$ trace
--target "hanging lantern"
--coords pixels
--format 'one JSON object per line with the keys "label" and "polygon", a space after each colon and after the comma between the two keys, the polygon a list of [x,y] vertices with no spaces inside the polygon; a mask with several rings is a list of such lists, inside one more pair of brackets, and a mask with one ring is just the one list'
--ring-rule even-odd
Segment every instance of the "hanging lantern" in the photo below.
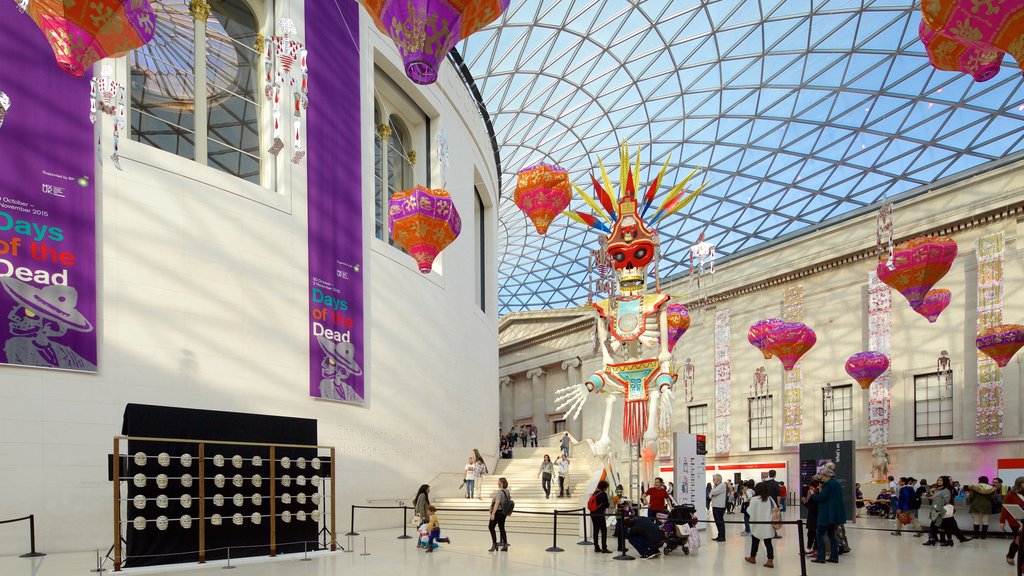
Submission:
{"label": "hanging lantern", "polygon": [[495,20],[507,9],[510,0],[359,0],[381,31],[395,42],[404,63],[407,76],[415,83],[423,85],[432,84],[437,78],[439,64],[459,41],[470,36]]}
{"label": "hanging lantern", "polygon": [[666,309],[668,328],[668,346],[669,352],[672,352],[677,342],[690,326],[691,320],[686,306],[681,303],[669,303]]}
{"label": "hanging lantern", "polygon": [[816,342],[816,336],[813,330],[801,322],[785,322],[766,335],[764,350],[778,357],[786,371],[791,370],[805,353],[813,347]]}
{"label": "hanging lantern", "polygon": [[433,261],[440,252],[458,237],[461,230],[461,220],[448,192],[442,189],[429,189],[422,186],[418,186],[413,189],[394,194],[389,201],[389,230],[394,240],[408,252],[417,261],[420,272],[426,274],[430,273]]}
{"label": "hanging lantern", "polygon": [[539,234],[544,235],[550,224],[569,204],[572,193],[567,171],[559,166],[541,163],[519,171],[513,202],[532,220]]}
{"label": "hanging lantern", "polygon": [[969,74],[978,82],[989,80],[998,73],[1005,52],[1009,52],[1021,67],[1024,62],[1024,44],[1020,41],[1024,33],[1024,24],[1021,17],[1024,13],[1024,4],[1017,2],[1002,2],[990,4],[976,0],[930,0],[921,4],[923,18],[919,26],[919,35],[928,53],[930,62],[938,70],[957,71]]}
{"label": "hanging lantern", "polygon": [[1012,324],[1004,324],[994,326],[979,335],[976,340],[976,344],[979,350],[993,360],[1001,368],[1005,367],[1013,356],[1024,344],[1024,325]]}
{"label": "hanging lantern", "polygon": [[99,59],[120,57],[150,41],[155,33],[156,19],[148,0],[95,0],[72,2],[61,0],[31,0],[18,5],[36,22],[54,51],[59,67],[72,76],[81,77]]}
{"label": "hanging lantern", "polygon": [[951,292],[947,289],[932,289],[926,293],[921,305],[913,309],[918,313],[927,318],[930,323],[934,323],[944,309],[948,306],[951,301]]}
{"label": "hanging lantern", "polygon": [[868,389],[873,381],[885,372],[888,368],[890,363],[888,357],[880,352],[874,351],[867,351],[854,354],[846,361],[845,368],[847,373],[858,382],[862,389]]}
{"label": "hanging lantern", "polygon": [[926,294],[949,270],[957,254],[957,243],[950,238],[942,236],[918,237],[896,246],[892,269],[881,260],[876,268],[877,275],[882,282],[899,291],[910,303],[911,307],[916,309],[922,305]]}
{"label": "hanging lantern", "polygon": [[748,332],[748,341],[762,352],[765,359],[769,359],[773,356],[765,347],[766,343],[765,339],[770,332],[785,323],[784,320],[776,318],[769,318],[757,322],[751,326]]}

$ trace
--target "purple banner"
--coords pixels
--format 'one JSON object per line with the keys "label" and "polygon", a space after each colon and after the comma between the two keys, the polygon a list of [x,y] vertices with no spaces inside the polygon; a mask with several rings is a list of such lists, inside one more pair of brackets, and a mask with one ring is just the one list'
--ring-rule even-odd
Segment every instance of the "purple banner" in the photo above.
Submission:
{"label": "purple banner", "polygon": [[318,0],[305,2],[306,41],[310,65],[308,128],[308,229],[310,332],[310,395],[319,398],[361,404],[365,403],[363,289],[364,280],[362,230],[360,119],[360,65],[358,44],[359,3],[350,1],[336,2]]}
{"label": "purple banner", "polygon": [[0,340],[3,344],[2,359],[5,364],[84,371],[97,371],[96,304],[96,255],[93,127],[89,119],[90,93],[89,75],[77,79],[61,71],[41,31],[28,16],[19,13],[14,2],[0,2],[0,89],[10,101],[0,127],[0,311],[8,317],[0,325]]}

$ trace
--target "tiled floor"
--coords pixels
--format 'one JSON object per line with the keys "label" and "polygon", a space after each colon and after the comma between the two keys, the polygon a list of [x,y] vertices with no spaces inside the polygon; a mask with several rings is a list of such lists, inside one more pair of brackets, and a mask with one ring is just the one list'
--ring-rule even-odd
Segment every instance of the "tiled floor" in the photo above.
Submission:
{"label": "tiled floor", "polygon": [[[224,562],[129,570],[124,574],[267,576],[317,576],[349,574],[390,576],[400,574],[463,576],[482,574],[520,575],[563,574],[581,575],[634,574],[649,576],[693,571],[697,574],[784,574],[792,576],[800,574],[795,528],[788,526],[784,537],[776,541],[776,568],[772,570],[762,567],[765,558],[763,548],[757,566],[743,562],[750,539],[731,534],[725,543],[708,542],[689,557],[677,551],[668,556],[648,560],[616,561],[608,554],[595,555],[590,547],[560,540],[561,553],[545,552],[551,544],[550,537],[510,534],[511,549],[505,553],[488,553],[489,537],[485,532],[448,531],[454,544],[444,545],[432,555],[415,549],[415,540],[397,540],[397,530],[366,532],[356,539],[355,552],[316,553],[309,562],[301,562],[298,557],[248,559],[235,562],[236,570],[223,572]],[[882,575],[902,573],[960,575],[1012,575],[1014,570],[1004,560],[1009,540],[992,538],[947,548],[921,546],[924,539],[908,536],[894,537],[889,535],[890,523],[868,518],[847,527],[852,554],[842,556],[841,564],[807,564],[807,573],[813,576]],[[0,557],[0,576],[52,576],[87,575],[95,565],[95,552],[54,554],[38,559]],[[370,555],[362,556],[363,536]],[[729,534],[737,533],[740,527],[730,526]]]}

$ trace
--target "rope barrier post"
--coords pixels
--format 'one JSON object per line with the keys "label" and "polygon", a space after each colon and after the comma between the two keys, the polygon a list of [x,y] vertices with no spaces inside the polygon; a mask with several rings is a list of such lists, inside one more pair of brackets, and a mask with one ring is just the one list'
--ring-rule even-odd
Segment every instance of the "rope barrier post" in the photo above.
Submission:
{"label": "rope barrier post", "polygon": [[231,565],[231,557],[230,553],[231,551],[231,547],[227,548],[227,565],[221,568],[224,569],[234,569],[235,567]]}
{"label": "rope barrier post", "polygon": [[90,571],[94,573],[102,573],[106,570],[103,567],[104,560],[103,562],[99,548],[96,551],[96,568]]}
{"label": "rope barrier post", "polygon": [[547,552],[563,552],[564,550],[557,546],[557,527],[559,510],[555,509],[553,517],[553,542],[552,546],[546,549]]}
{"label": "rope barrier post", "polygon": [[402,506],[403,514],[403,534],[396,539],[411,539],[412,537],[407,534],[407,530],[408,524],[407,515],[408,507],[403,504]]}
{"label": "rope barrier post", "polygon": [[621,520],[617,515],[618,543],[618,550],[620,554],[613,557],[614,560],[625,561],[630,561],[635,560],[635,557],[630,556],[626,551],[625,540],[625,525],[622,518]]}
{"label": "rope barrier post", "polygon": [[355,532],[354,525],[354,518],[356,506],[351,504],[350,527],[350,532],[345,535],[350,536],[358,536],[360,533]]}
{"label": "rope barrier post", "polygon": [[311,561],[311,560],[308,556],[308,542],[305,541],[303,542],[304,546],[304,557],[299,561]]}
{"label": "rope barrier post", "polygon": [[363,538],[364,542],[364,552],[359,555],[362,556],[367,556],[371,554],[367,551],[367,538],[365,537]]}
{"label": "rope barrier post", "polygon": [[353,553],[354,551],[353,547],[352,536],[350,535],[346,535],[347,537],[348,546],[346,547],[342,547],[343,554],[344,553]]}
{"label": "rope barrier post", "polygon": [[797,520],[798,536],[798,551],[800,559],[801,576],[807,576],[806,567],[805,541],[803,527],[804,525],[802,519],[798,518]]}
{"label": "rope barrier post", "polygon": [[30,529],[30,552],[19,557],[25,558],[40,557],[47,555],[44,553],[36,552],[35,533],[34,514],[29,515]]}
{"label": "rope barrier post", "polygon": [[[587,515],[585,511],[581,510],[582,513],[581,516],[583,527],[583,539],[576,544],[581,545],[590,545],[595,543],[590,541],[589,542],[587,535]],[[596,541],[596,532],[594,535]]]}

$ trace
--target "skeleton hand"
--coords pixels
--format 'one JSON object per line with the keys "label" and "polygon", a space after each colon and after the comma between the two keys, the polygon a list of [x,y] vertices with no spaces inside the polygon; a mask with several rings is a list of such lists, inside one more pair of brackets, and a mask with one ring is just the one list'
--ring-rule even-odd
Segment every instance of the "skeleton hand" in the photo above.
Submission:
{"label": "skeleton hand", "polygon": [[566,416],[572,415],[572,419],[576,419],[588,397],[590,392],[585,382],[559,389],[556,393],[556,397],[555,401],[557,405],[556,410],[562,411],[564,408]]}

